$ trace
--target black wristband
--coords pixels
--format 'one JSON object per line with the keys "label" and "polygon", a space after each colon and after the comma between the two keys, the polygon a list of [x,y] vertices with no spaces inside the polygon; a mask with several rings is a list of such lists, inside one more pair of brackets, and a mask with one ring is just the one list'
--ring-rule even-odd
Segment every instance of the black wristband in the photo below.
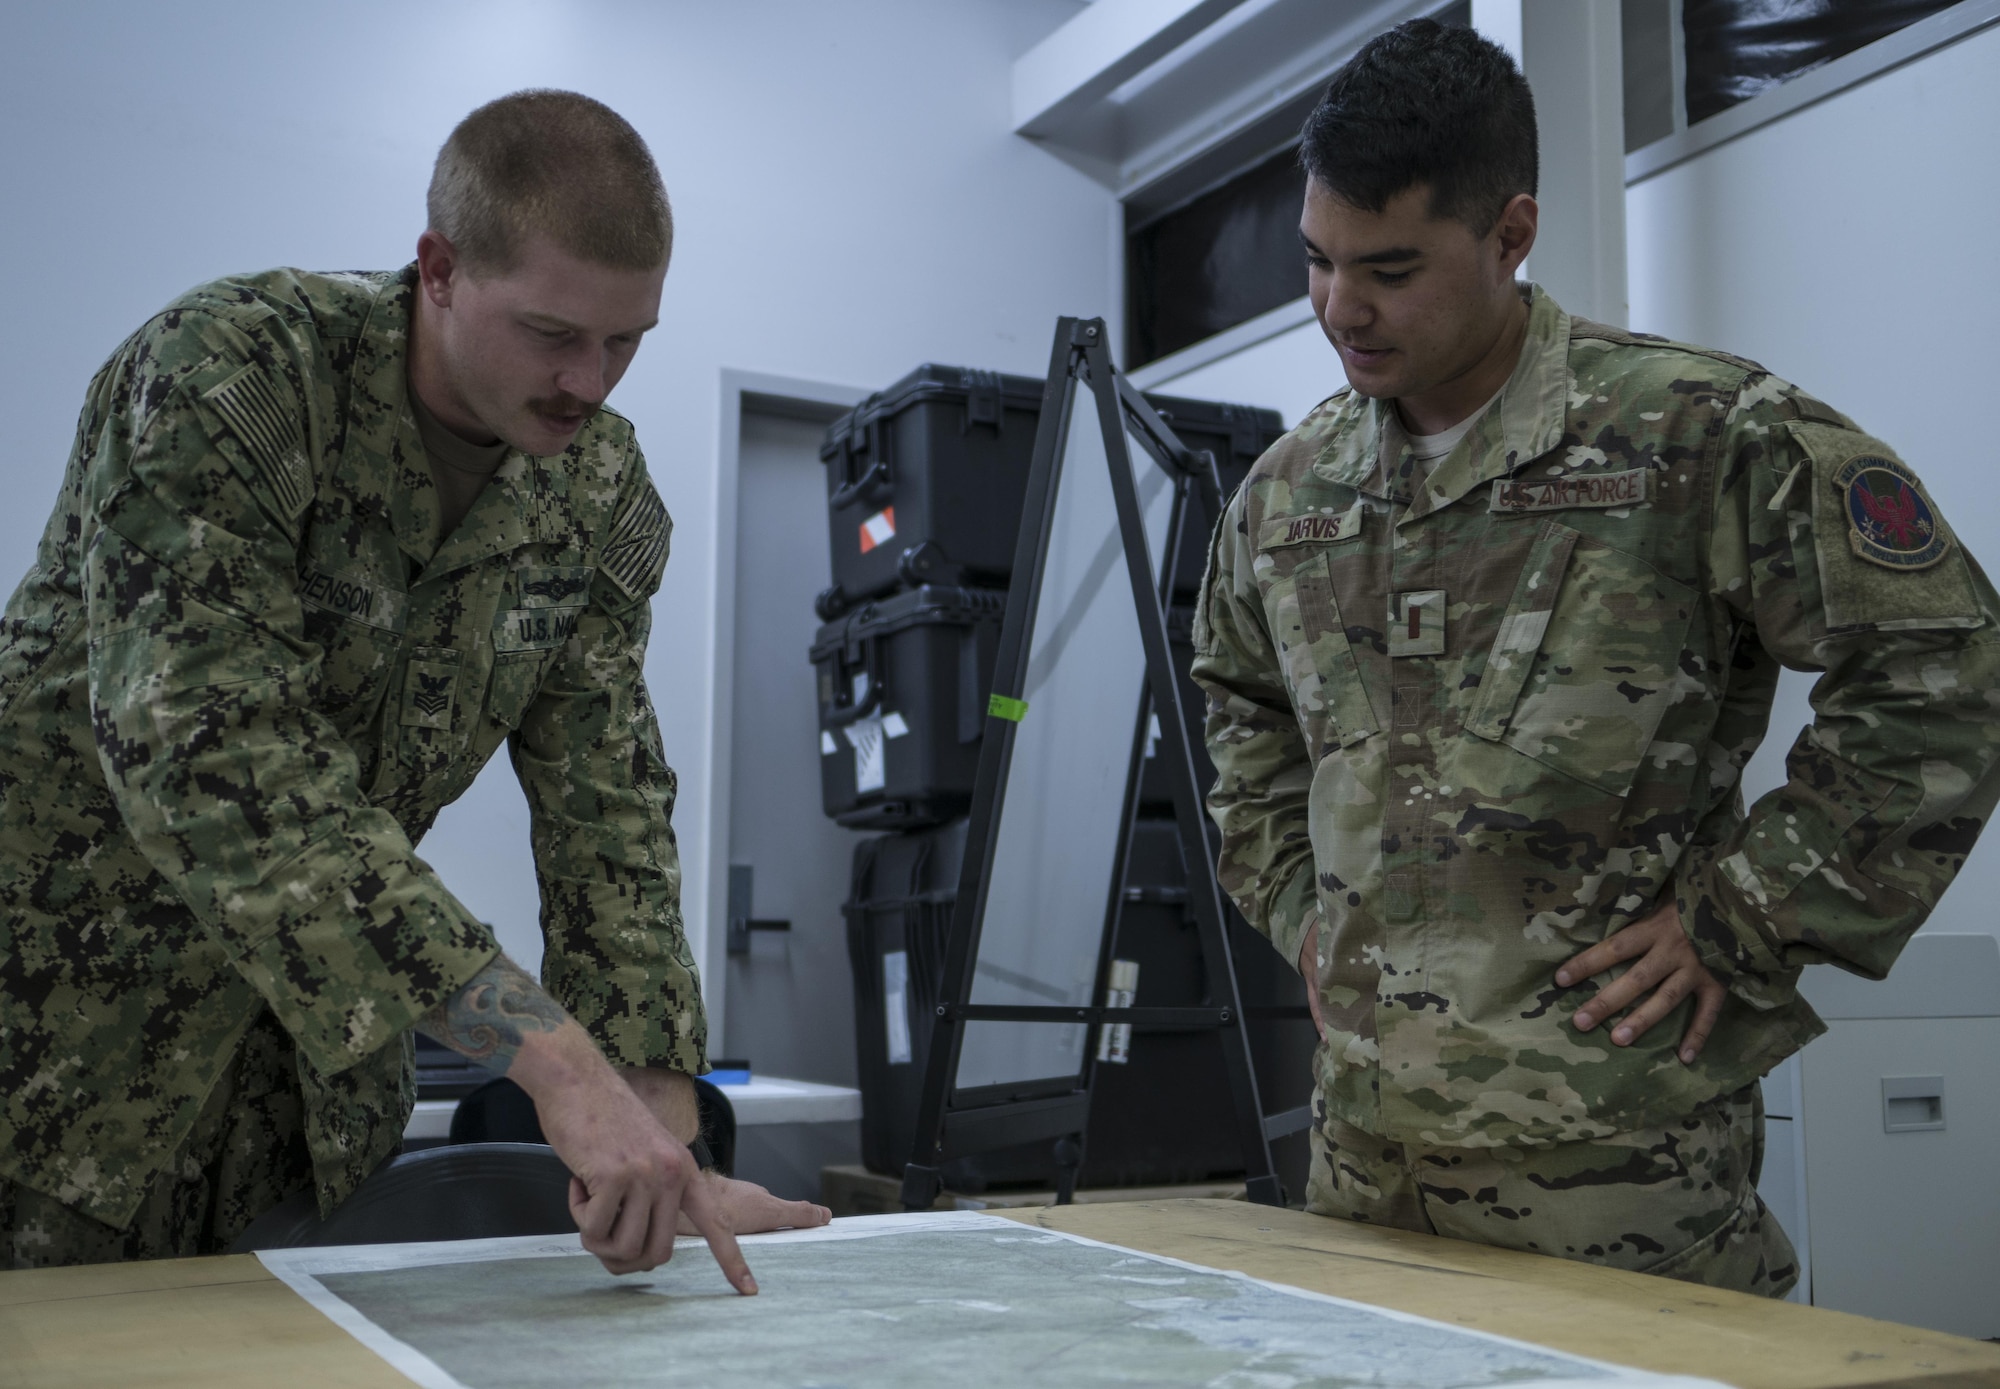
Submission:
{"label": "black wristband", "polygon": [[698,1135],[689,1146],[689,1150],[695,1159],[699,1168],[704,1171],[713,1171],[717,1164],[704,1138]]}

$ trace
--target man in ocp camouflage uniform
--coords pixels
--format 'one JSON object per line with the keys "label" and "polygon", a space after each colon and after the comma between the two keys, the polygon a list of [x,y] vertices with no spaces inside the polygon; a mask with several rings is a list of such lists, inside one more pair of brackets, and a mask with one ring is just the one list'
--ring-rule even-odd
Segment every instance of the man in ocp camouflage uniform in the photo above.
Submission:
{"label": "man in ocp camouflage uniform", "polygon": [[[216,281],[187,293],[126,340],[91,384],[54,515],[0,635],[0,1266],[217,1253],[281,1196],[310,1188],[328,1211],[396,1150],[412,1103],[408,1035],[414,1025],[520,1081],[575,1180],[570,1201],[588,1247],[616,1273],[657,1265],[685,1224],[703,1235],[739,1290],[755,1291],[732,1232],[823,1221],[826,1213],[696,1169],[692,1076],[703,1067],[704,1015],[678,905],[679,867],[669,819],[675,790],[641,675],[651,604],[667,555],[669,522],[626,420],[598,408],[656,319],[672,226],[657,171],[637,132],[604,106],[571,93],[525,92],[487,105],[462,122],[440,154],[417,264],[400,273],[328,275],[286,270]],[[546,992],[501,955],[493,937],[414,853],[421,836],[504,742],[528,800],[543,912]]]}
{"label": "man in ocp camouflage uniform", "polygon": [[[1513,278],[1535,237],[1535,126],[1528,89],[1506,54],[1471,32],[1417,20],[1373,41],[1335,78],[1303,134],[1307,189],[1302,224],[1313,304],[1350,381],[1262,458],[1223,516],[1197,618],[1195,676],[1207,688],[1223,883],[1251,921],[1306,973],[1321,1031],[1310,1210],[1781,1296],[1799,1274],[1790,1244],[1755,1192],[1764,1134],[1756,1080],[1824,1029],[1795,988],[1803,966],[1832,963],[1879,979],[1954,876],[1996,800],[2000,731],[2000,601],[1907,465],[1848,417],[1745,360],[1578,320]],[[1738,777],[1765,731],[1779,665],[1818,672],[1815,721],[1790,750],[1787,784],[1745,810]]]}

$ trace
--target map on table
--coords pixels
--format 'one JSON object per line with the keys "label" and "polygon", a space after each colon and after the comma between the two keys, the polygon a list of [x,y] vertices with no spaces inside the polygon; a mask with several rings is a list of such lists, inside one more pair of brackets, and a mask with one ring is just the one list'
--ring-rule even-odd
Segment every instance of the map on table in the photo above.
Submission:
{"label": "map on table", "polygon": [[743,1238],[761,1295],[737,1297],[699,1240],[678,1241],[673,1262],[648,1274],[612,1277],[570,1236],[272,1251],[259,1255],[272,1272],[406,1376],[427,1389],[534,1389],[691,1383],[762,1389],[859,1389],[863,1386],[1204,1386],[1208,1389],[1481,1389],[1651,1389],[1709,1384],[1634,1371],[1386,1310],[973,1212],[846,1218],[826,1228]]}

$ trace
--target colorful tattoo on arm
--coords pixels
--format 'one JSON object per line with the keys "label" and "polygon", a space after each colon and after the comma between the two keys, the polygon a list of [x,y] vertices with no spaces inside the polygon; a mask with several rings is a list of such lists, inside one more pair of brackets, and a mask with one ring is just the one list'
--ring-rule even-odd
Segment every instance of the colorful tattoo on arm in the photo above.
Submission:
{"label": "colorful tattoo on arm", "polygon": [[424,1015],[417,1026],[440,1043],[498,1073],[506,1073],[527,1034],[554,1032],[569,1020],[566,1011],[529,975],[502,954],[489,963],[459,992]]}

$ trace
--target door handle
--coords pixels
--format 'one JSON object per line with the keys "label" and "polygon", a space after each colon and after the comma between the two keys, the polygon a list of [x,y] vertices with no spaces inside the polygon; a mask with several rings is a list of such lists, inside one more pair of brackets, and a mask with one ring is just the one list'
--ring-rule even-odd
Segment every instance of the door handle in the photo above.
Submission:
{"label": "door handle", "polygon": [[1883,1077],[1881,1081],[1884,1132],[1889,1133],[1941,1131],[1946,1128],[1944,1104],[1944,1082],[1941,1076],[1919,1077]]}
{"label": "door handle", "polygon": [[733,864],[729,868],[727,908],[727,953],[732,956],[746,956],[750,954],[750,932],[755,931],[770,931],[787,932],[791,931],[791,921],[783,919],[760,919],[751,917],[755,871],[751,865]]}

